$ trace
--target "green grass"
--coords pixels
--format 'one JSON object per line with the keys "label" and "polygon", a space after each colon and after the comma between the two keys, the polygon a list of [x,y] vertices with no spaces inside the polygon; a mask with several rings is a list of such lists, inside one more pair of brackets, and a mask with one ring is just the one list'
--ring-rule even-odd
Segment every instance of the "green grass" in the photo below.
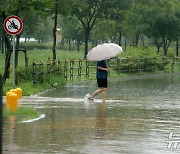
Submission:
{"label": "green grass", "polygon": [[39,115],[38,111],[30,107],[19,107],[17,110],[17,112],[13,112],[9,111],[5,108],[3,108],[3,117],[7,117],[14,116],[17,118],[17,121],[21,121],[33,119],[39,117],[40,113]]}
{"label": "green grass", "polygon": [[[53,59],[52,52],[51,50],[46,50],[42,49],[44,50],[34,50],[28,51],[29,62],[30,66],[32,64],[34,60],[39,61],[43,61],[45,64],[48,60],[48,56],[52,62]],[[83,52],[74,51],[58,50],[57,50],[56,54],[57,58],[55,59],[59,60],[63,60],[78,59],[83,58]],[[24,64],[22,59],[24,58],[22,54],[21,55],[19,54],[21,60],[20,65],[23,66],[23,64]]]}
{"label": "green grass", "polygon": [[[32,81],[22,81],[24,82],[19,82],[17,86],[15,87],[21,87],[23,90],[23,95],[29,95],[41,92],[42,91],[45,89],[47,89],[52,88],[51,83],[46,83],[35,85],[34,86]],[[51,50],[30,50],[32,51],[28,51],[29,65],[31,67],[34,60],[39,61],[37,62],[43,61],[45,64],[48,60],[48,58],[49,56],[52,61],[52,54]],[[10,78],[6,80],[6,84],[4,85],[3,92],[4,96],[6,92],[13,88],[12,85],[12,69],[11,67],[10,74]],[[63,54],[68,56],[64,56],[64,57],[68,57],[69,54],[69,59],[73,58],[72,54],[71,52],[61,51],[57,51],[57,59],[62,59],[62,60],[66,59],[60,58]],[[19,54],[19,58],[18,67],[25,69],[24,54],[20,52]],[[0,66],[3,66],[1,67],[0,68],[0,74],[4,74],[3,73],[5,54],[0,53]],[[65,82],[61,80],[59,84],[59,86],[62,86]],[[80,56],[82,54],[76,54],[76,57]],[[12,54],[11,56],[11,65],[12,63]],[[54,77],[53,77],[51,78],[56,78]]]}
{"label": "green grass", "polygon": [[[43,61],[45,64],[48,60],[49,57],[51,61],[53,60],[52,51],[50,50],[41,49],[43,50],[38,50],[34,49],[36,50],[31,50],[27,51],[28,60],[28,64],[31,65],[32,65],[33,61],[36,60],[38,62]],[[84,53],[83,52],[73,51],[57,50],[57,56],[56,54],[58,60],[66,60],[75,59],[79,59],[83,58]],[[24,56],[23,52],[20,52],[18,58],[18,66],[23,67],[25,66]],[[0,54],[0,73],[2,74],[3,72],[5,56],[5,54],[1,53]],[[12,54],[11,57],[11,64],[13,64],[12,58]]]}

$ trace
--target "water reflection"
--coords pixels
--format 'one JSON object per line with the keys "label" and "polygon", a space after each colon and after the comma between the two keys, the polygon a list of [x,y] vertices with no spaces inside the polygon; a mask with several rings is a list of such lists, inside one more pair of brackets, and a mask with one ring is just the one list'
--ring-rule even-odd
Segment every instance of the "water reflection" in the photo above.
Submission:
{"label": "water reflection", "polygon": [[96,109],[96,117],[97,115],[96,120],[97,118],[96,125],[96,130],[97,138],[101,139],[105,139],[106,129],[106,101],[103,101],[102,104],[99,104]]}
{"label": "water reflection", "polygon": [[8,144],[2,147],[6,150],[7,148],[10,154],[13,153],[14,149],[20,149],[20,147],[15,143],[14,142],[16,135],[15,137],[16,131],[16,117],[14,116],[9,116],[11,117],[8,117],[7,116],[6,121],[8,125],[5,125],[4,133],[6,136],[7,139],[8,137]]}
{"label": "water reflection", "polygon": [[[153,77],[147,76],[143,78],[138,77],[110,80],[108,99],[119,99],[122,101],[116,102],[105,102],[91,103],[87,106],[80,101],[63,102],[61,101],[50,99],[41,97],[32,99],[32,104],[29,100],[22,105],[33,106],[41,113],[47,116],[43,119],[30,123],[17,123],[17,119],[14,117],[4,119],[3,136],[3,154],[32,154],[46,153],[71,154],[77,153],[84,154],[98,153],[113,154],[132,154],[136,153],[143,154],[157,154],[161,153],[165,154],[176,153],[180,153],[180,145],[175,149],[168,149],[166,141],[170,131],[173,130],[175,135],[180,136],[180,105],[179,101],[180,97],[180,79],[179,75],[171,75],[167,76],[161,76]],[[80,98],[88,91],[94,90],[96,87],[95,81],[92,81],[87,83],[83,82],[72,86],[64,87],[65,91],[57,90],[42,94],[44,96],[62,97],[69,96]]]}

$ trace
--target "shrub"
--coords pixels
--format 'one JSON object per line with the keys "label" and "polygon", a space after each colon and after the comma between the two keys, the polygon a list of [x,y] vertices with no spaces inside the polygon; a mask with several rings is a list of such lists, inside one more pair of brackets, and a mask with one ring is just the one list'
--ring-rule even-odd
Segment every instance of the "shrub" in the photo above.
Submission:
{"label": "shrub", "polygon": [[51,84],[57,83],[61,85],[64,84],[64,81],[62,64],[58,62],[59,63],[55,63],[43,64],[39,63],[35,64],[31,67],[24,68],[20,67],[16,70],[16,74],[18,82],[34,81],[32,82],[35,83],[43,83],[45,82]]}

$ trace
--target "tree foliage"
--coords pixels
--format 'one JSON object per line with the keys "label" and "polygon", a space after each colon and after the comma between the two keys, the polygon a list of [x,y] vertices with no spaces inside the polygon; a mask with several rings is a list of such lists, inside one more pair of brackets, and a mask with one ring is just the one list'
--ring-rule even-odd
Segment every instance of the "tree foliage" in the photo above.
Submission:
{"label": "tree foliage", "polygon": [[85,54],[84,56],[85,58],[88,52],[88,42],[90,34],[91,31],[94,25],[96,20],[102,16],[103,11],[103,7],[105,4],[105,0],[74,0],[74,5],[72,9],[72,15],[76,16],[81,23],[85,31]]}
{"label": "tree foliage", "polygon": [[[78,45],[84,43],[84,56],[86,56],[88,49],[88,42],[91,41],[94,45],[101,42],[115,42],[122,46],[122,38],[129,41],[129,45],[138,46],[139,40],[140,38],[145,37],[152,40],[159,50],[162,45],[163,49],[163,54],[167,56],[168,48],[171,42],[176,42],[176,49],[178,54],[180,31],[180,1],[178,0],[0,0],[0,12],[5,11],[6,15],[8,16],[13,14],[21,17],[24,23],[23,36],[30,37],[34,37],[41,41],[44,39],[53,38],[52,30],[54,29],[54,35],[57,27],[62,29],[63,36],[63,40],[70,43],[75,41]],[[55,13],[55,2],[57,1],[57,13]],[[1,24],[3,23],[2,12],[0,15],[1,20]],[[62,16],[63,20],[59,20],[58,16]],[[55,18],[57,19],[56,24],[55,23]]]}

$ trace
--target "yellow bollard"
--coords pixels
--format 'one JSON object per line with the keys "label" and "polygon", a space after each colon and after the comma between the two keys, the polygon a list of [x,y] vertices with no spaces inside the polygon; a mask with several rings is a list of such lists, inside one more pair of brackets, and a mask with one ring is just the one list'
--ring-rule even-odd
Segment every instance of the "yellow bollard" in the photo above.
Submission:
{"label": "yellow bollard", "polygon": [[11,89],[10,92],[12,92],[16,94],[17,94],[17,90],[15,89]]}
{"label": "yellow bollard", "polygon": [[17,110],[18,103],[17,102],[17,94],[13,93],[12,92],[9,96],[9,107],[10,111],[16,112]]}
{"label": "yellow bollard", "polygon": [[10,92],[10,91],[6,93],[6,109],[9,110],[10,106],[9,95],[13,93],[14,92]]}
{"label": "yellow bollard", "polygon": [[17,98],[20,99],[22,98],[22,89],[20,88],[16,88],[17,92]]}

